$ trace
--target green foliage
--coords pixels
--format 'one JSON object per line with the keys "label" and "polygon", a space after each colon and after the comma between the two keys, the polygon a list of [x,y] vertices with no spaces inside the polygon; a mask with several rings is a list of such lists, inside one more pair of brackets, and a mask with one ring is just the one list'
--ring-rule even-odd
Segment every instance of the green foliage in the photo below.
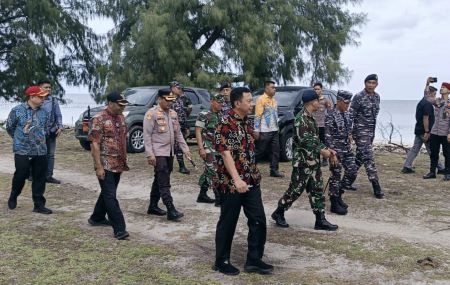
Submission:
{"label": "green foliage", "polygon": [[101,66],[99,59],[102,51],[101,47],[102,39],[95,34],[86,24],[87,20],[95,15],[96,11],[92,6],[91,1],[73,0],[1,0],[0,5],[0,96],[9,99],[18,99],[22,97],[23,91],[27,86],[34,84],[42,78],[47,78],[54,82],[54,93],[62,97],[64,92],[60,81],[65,80],[68,85],[87,85],[93,93],[100,93],[102,83],[96,69]]}
{"label": "green foliage", "polygon": [[172,79],[176,78],[186,84],[209,88],[215,87],[217,83],[225,79],[244,82],[254,88],[261,85],[265,78],[272,77],[284,84],[308,77],[312,80],[321,80],[330,84],[348,79],[349,73],[340,61],[340,57],[343,47],[350,44],[356,44],[355,39],[358,35],[356,28],[364,22],[365,15],[351,13],[344,9],[345,5],[359,2],[358,0],[328,1],[296,0],[220,0],[210,1],[190,0],[156,1],[137,1],[141,5],[131,6],[120,5],[119,14],[115,19],[118,28],[111,38],[112,51],[108,68],[108,89],[121,89],[127,86],[157,84],[165,84]]}

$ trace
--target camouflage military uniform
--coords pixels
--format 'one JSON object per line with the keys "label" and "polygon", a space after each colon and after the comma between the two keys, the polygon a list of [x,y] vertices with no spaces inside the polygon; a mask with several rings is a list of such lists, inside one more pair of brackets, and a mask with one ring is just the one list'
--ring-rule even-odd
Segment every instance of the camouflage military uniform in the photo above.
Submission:
{"label": "camouflage military uniform", "polygon": [[228,111],[232,109],[231,104],[231,102],[229,101],[225,101],[225,103],[224,103],[220,112],[220,115],[221,117],[228,113]]}
{"label": "camouflage military uniform", "polygon": [[[330,179],[329,192],[330,196],[338,197],[342,187],[348,186],[352,185],[357,175],[357,168],[355,162],[355,156],[351,148],[349,137],[351,134],[352,123],[348,112],[340,112],[334,108],[326,117],[325,122],[325,142],[327,146],[337,152],[337,156],[339,161],[337,165],[330,165],[331,176]],[[345,174],[341,181],[342,173],[342,166],[345,170]]]}
{"label": "camouflage military uniform", "polygon": [[[207,111],[203,111],[199,113],[197,120],[195,124],[196,127],[202,128],[202,136],[203,146],[206,153],[205,166],[203,174],[199,177],[199,186],[208,188],[212,186],[216,178],[216,156],[218,155],[213,146],[214,140],[214,133],[216,128],[219,121],[219,112]],[[214,190],[214,191],[216,195],[216,191]]]}
{"label": "camouflage military uniform", "polygon": [[370,181],[378,181],[378,177],[377,170],[375,165],[372,144],[375,136],[376,120],[379,111],[380,97],[378,93],[370,95],[364,90],[355,95],[352,101],[349,112],[353,122],[353,128],[352,133],[356,146],[356,165],[358,170],[363,163]]}
{"label": "camouflage military uniform", "polygon": [[296,116],[294,125],[295,133],[293,139],[293,159],[292,161],[293,167],[290,184],[288,189],[278,203],[278,207],[282,208],[285,211],[290,208],[294,201],[298,199],[305,189],[309,194],[309,201],[314,213],[324,213],[323,183],[322,174],[320,167],[320,151],[326,147],[319,138],[318,128],[312,115],[305,108]]}
{"label": "camouflage military uniform", "polygon": [[[186,130],[190,129],[189,128],[187,122],[187,120],[192,110],[192,103],[188,96],[187,96],[183,94],[183,95],[177,97],[175,101],[172,106],[172,109],[177,113],[180,126],[181,130],[182,133],[184,138],[187,139],[186,134]],[[176,143],[174,147],[175,154],[179,163],[181,162],[184,166],[183,157],[183,153],[178,143]]]}

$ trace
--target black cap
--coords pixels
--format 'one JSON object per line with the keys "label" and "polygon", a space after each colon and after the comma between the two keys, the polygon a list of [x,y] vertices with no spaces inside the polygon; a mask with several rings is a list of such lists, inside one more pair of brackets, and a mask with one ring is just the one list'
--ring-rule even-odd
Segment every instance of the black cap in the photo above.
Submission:
{"label": "black cap", "polygon": [[264,82],[265,86],[267,84],[276,84],[275,80],[271,79],[266,79]]}
{"label": "black cap", "polygon": [[170,88],[163,88],[158,90],[158,97],[163,97],[168,101],[172,101],[176,100],[176,96],[171,92]]}
{"label": "black cap", "polygon": [[306,103],[315,100],[319,99],[318,95],[316,93],[313,89],[308,89],[303,92],[302,99],[303,103]]}
{"label": "black cap", "polygon": [[232,88],[231,83],[227,81],[223,82],[220,86],[219,91],[221,91],[226,88]]}
{"label": "black cap", "polygon": [[350,103],[352,98],[353,94],[347,91],[341,90],[339,90],[337,94],[337,100],[340,100],[345,102],[346,103]]}
{"label": "black cap", "polygon": [[116,91],[113,91],[107,95],[107,101],[110,102],[114,102],[119,104],[120,105],[128,105],[129,103],[122,94]]}
{"label": "black cap", "polygon": [[365,83],[370,80],[373,80],[378,81],[378,76],[375,74],[371,74],[369,75],[365,78],[364,83]]}
{"label": "black cap", "polygon": [[434,92],[437,91],[437,87],[436,89],[434,86],[430,86],[428,87],[430,92]]}

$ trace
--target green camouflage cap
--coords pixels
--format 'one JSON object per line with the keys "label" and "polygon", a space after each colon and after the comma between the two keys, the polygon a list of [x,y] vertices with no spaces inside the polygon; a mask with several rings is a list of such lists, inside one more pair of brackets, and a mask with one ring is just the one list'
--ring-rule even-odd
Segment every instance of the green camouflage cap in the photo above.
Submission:
{"label": "green camouflage cap", "polygon": [[222,103],[224,102],[224,98],[223,95],[222,95],[218,93],[214,93],[216,94],[211,94],[210,99],[210,100],[214,100],[218,102],[218,103]]}

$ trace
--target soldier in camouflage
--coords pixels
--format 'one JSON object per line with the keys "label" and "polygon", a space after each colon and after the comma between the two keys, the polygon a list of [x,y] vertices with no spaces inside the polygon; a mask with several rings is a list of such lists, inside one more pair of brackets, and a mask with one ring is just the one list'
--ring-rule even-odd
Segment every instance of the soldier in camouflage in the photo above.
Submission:
{"label": "soldier in camouflage", "polygon": [[[192,111],[192,103],[188,96],[185,95],[183,91],[183,87],[178,81],[174,80],[175,81],[170,82],[170,87],[172,94],[176,95],[177,97],[171,108],[177,113],[179,122],[180,123],[181,131],[186,141],[189,135],[189,128],[187,123],[187,119]],[[183,152],[178,143],[175,143],[175,153],[179,166],[179,172],[185,174],[190,174],[190,171],[186,167],[183,158]]]}
{"label": "soldier in camouflage", "polygon": [[339,227],[330,223],[325,219],[322,172],[320,168],[321,164],[320,160],[320,156],[330,159],[330,164],[336,164],[337,160],[335,151],[326,147],[320,140],[317,126],[313,117],[312,113],[318,109],[320,105],[318,96],[311,88],[303,92],[302,98],[304,105],[303,109],[298,113],[295,119],[295,133],[293,139],[293,167],[290,184],[288,189],[278,203],[277,209],[273,212],[271,216],[279,227],[289,227],[284,217],[284,212],[290,208],[294,201],[298,199],[305,189],[309,195],[309,199],[312,210],[316,217],[315,226],[315,230],[325,230],[334,231]]}
{"label": "soldier in camouflage", "polygon": [[232,89],[231,83],[227,81],[226,81],[222,83],[219,89],[220,96],[221,95],[222,95],[224,99],[224,103],[222,107],[221,113],[221,117],[222,116],[232,109],[230,100],[230,96]]}
{"label": "soldier in camouflage", "polygon": [[[211,95],[211,106],[210,110],[200,112],[195,124],[195,133],[200,157],[204,160],[205,166],[203,174],[200,176],[199,180],[200,192],[197,199],[198,203],[215,203],[216,206],[220,206],[220,199],[217,191],[213,186],[213,182],[216,178],[216,157],[218,154],[213,146],[214,142],[214,133],[219,121],[219,113],[224,102],[223,96],[219,94]],[[213,188],[215,199],[211,199],[207,194],[209,187]]]}
{"label": "soldier in camouflage", "polygon": [[[374,160],[374,156],[372,146],[375,135],[376,121],[380,106],[380,95],[374,91],[378,84],[378,78],[376,74],[370,74],[365,79],[365,89],[355,95],[350,106],[350,117],[352,118],[353,124],[352,135],[356,145],[356,165],[358,169],[364,164],[369,180],[372,184],[375,198],[381,199],[384,197],[384,193],[380,187],[377,171]],[[347,190],[357,190],[353,187],[348,187]]]}
{"label": "soldier in camouflage", "polygon": [[[325,120],[325,142],[326,146],[336,151],[338,160],[338,163],[330,168],[331,173],[329,185],[329,193],[331,205],[330,211],[337,214],[343,215],[347,214],[348,205],[342,200],[342,195],[344,191],[341,186],[347,187],[353,183],[357,175],[357,169],[355,163],[355,156],[351,148],[351,133],[352,123],[348,111],[349,105],[353,96],[350,92],[339,90],[337,94],[337,101],[336,108],[328,113]],[[346,169],[343,179],[342,177],[342,168]]]}

